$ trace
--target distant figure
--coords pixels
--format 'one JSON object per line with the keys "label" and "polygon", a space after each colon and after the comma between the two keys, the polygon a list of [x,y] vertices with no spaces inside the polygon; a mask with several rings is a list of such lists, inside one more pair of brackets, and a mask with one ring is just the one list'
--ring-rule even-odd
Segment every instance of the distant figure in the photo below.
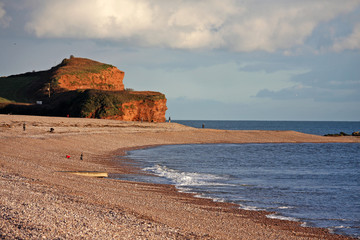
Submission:
{"label": "distant figure", "polygon": [[83,153],[81,153],[80,160],[83,160]]}
{"label": "distant figure", "polygon": [[202,124],[202,128],[206,127],[204,126],[206,125]]}
{"label": "distant figure", "polygon": [[169,117],[169,124],[171,121],[171,117]]}
{"label": "distant figure", "polygon": [[23,123],[23,131],[27,130],[26,129],[26,123]]}
{"label": "distant figure", "polygon": [[68,119],[69,118],[69,114],[67,114]]}
{"label": "distant figure", "polygon": [[54,128],[50,128],[50,133],[53,133],[54,132]]}
{"label": "distant figure", "polygon": [[141,118],[141,123],[143,123],[143,118]]}

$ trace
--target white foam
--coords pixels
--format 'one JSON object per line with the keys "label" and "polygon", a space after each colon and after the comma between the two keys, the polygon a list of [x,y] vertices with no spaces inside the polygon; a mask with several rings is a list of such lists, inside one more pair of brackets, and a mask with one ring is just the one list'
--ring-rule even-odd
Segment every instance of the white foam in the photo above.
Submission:
{"label": "white foam", "polygon": [[183,172],[169,168],[165,166],[157,165],[153,166],[155,167],[149,167],[144,169],[145,171],[149,171],[157,175],[157,176],[164,177],[173,181],[176,186],[179,187],[183,188],[183,186],[230,186],[230,184],[229,184],[218,182],[218,180],[223,180],[227,179],[223,177],[218,175],[201,173],[189,172]]}
{"label": "white foam", "polygon": [[152,167],[144,168],[143,170],[151,172],[158,176],[163,177],[169,179],[174,182],[175,185],[180,192],[190,193],[194,194],[194,197],[207,199],[211,199],[215,202],[225,202],[225,199],[219,198],[210,197],[205,194],[199,194],[198,192],[194,192],[191,187],[198,186],[233,186],[232,184],[228,184],[219,182],[216,181],[222,180],[226,180],[226,178],[218,175],[201,173],[187,172],[183,172],[176,170],[158,164]]}
{"label": "white foam", "polygon": [[[333,234],[334,232],[335,234],[335,230],[338,229],[348,229],[352,227],[348,227],[341,225],[339,226],[335,226],[327,228],[329,232]],[[360,239],[359,237],[358,239]]]}
{"label": "white foam", "polygon": [[179,192],[188,193],[196,194],[196,192],[193,192],[192,189],[184,187],[177,187],[177,188]]}
{"label": "white foam", "polygon": [[244,210],[253,211],[261,211],[266,209],[259,208],[254,206],[248,206],[240,205],[240,208]]}
{"label": "white foam", "polygon": [[306,222],[302,222],[300,226],[303,227],[308,227],[308,224]]}
{"label": "white foam", "polygon": [[265,216],[268,218],[273,219],[285,220],[290,221],[298,221],[300,220],[295,218],[289,217],[287,217],[275,214],[270,214]]}
{"label": "white foam", "polygon": [[278,207],[278,209],[291,209],[295,207],[290,206],[280,206],[282,207]]}
{"label": "white foam", "polygon": [[213,201],[216,202],[226,202],[224,198],[213,198]]}
{"label": "white foam", "polygon": [[225,199],[221,198],[218,198],[210,197],[206,195],[202,194],[195,194],[194,197],[206,199],[210,199],[214,202],[225,202]]}
{"label": "white foam", "polygon": [[337,229],[348,228],[350,227],[346,227],[341,225],[342,226],[336,226],[333,228]]}

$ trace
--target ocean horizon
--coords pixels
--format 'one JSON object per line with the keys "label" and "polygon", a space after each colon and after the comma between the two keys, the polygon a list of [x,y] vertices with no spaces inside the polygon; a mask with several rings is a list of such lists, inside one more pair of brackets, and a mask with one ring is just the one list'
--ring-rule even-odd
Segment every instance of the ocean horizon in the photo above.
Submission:
{"label": "ocean horizon", "polygon": [[284,131],[288,130],[301,132],[303,133],[319,135],[332,134],[336,134],[342,132],[349,134],[352,134],[353,132],[360,131],[360,121],[286,121],[278,120],[280,121],[264,120],[173,120],[171,121],[188,126],[197,128],[201,128],[204,126],[206,128],[226,130],[277,130]]}

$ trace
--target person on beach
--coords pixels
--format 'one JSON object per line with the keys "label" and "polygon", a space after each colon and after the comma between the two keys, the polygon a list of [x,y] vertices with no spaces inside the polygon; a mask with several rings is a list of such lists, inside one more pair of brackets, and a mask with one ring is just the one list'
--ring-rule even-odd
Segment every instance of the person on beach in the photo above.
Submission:
{"label": "person on beach", "polygon": [[23,123],[23,131],[27,130],[26,129],[26,123]]}
{"label": "person on beach", "polygon": [[81,153],[80,160],[83,160],[83,153]]}

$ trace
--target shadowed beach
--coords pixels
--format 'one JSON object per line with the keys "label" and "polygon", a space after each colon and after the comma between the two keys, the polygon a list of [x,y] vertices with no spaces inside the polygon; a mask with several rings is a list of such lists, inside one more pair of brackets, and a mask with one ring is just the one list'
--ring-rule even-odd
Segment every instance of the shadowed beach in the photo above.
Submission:
{"label": "shadowed beach", "polygon": [[301,227],[299,223],[266,218],[266,213],[238,209],[236,205],[228,203],[217,203],[207,199],[194,198],[191,194],[179,193],[172,185],[160,185],[74,175],[67,172],[80,171],[105,172],[111,174],[123,174],[133,171],[114,156],[124,154],[126,150],[158,145],[175,144],[228,143],[297,143],[360,142],[359,137],[327,137],[312,135],[291,131],[236,131],[205,129],[196,129],[173,123],[154,123],[128,122],[109,120],[25,116],[0,115],[0,228],[0,239],[37,239],[41,238],[50,239],[57,238],[76,239],[80,238],[107,239],[349,239],[344,236],[331,234],[325,229]]}

